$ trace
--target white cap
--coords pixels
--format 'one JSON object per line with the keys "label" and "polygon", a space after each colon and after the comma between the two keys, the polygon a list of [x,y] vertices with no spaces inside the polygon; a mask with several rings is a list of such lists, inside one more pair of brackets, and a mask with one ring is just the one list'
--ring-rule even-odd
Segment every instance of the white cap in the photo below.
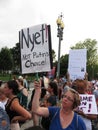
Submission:
{"label": "white cap", "polygon": [[19,76],[18,79],[23,79],[23,77],[21,76]]}

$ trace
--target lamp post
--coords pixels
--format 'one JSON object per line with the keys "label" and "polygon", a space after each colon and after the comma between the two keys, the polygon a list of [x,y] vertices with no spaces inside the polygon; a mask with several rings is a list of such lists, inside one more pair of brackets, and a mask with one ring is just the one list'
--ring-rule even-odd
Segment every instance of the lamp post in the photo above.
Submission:
{"label": "lamp post", "polygon": [[63,39],[63,34],[64,24],[62,20],[63,15],[62,14],[61,12],[61,16],[60,14],[56,22],[57,24],[57,28],[58,26],[57,31],[57,37],[59,37],[59,41],[58,50],[58,60],[57,71],[57,75],[56,75],[58,79],[60,75],[60,56],[61,46],[61,42]]}

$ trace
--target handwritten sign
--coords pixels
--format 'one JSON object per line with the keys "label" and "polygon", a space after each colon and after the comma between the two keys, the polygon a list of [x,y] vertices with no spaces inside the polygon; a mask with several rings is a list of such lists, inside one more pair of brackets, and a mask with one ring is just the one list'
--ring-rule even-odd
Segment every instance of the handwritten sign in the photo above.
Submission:
{"label": "handwritten sign", "polygon": [[79,107],[79,110],[83,111],[85,114],[98,114],[97,109],[96,101],[95,100],[95,96],[93,95],[84,94],[80,94],[81,104]]}
{"label": "handwritten sign", "polygon": [[51,44],[50,40],[49,39],[49,35],[50,33],[48,27],[50,27],[45,24],[40,24],[42,25],[38,25],[33,27],[22,29],[20,32],[20,42],[21,58],[21,69],[23,74],[26,73],[27,73],[44,72],[49,71],[51,70],[50,55],[50,51],[49,44]]}
{"label": "handwritten sign", "polygon": [[70,50],[69,55],[69,56],[68,71],[70,75],[70,79],[74,80],[78,78],[81,79],[83,79],[86,72],[86,65],[87,59],[86,54],[87,56],[87,50],[85,49],[76,49],[74,50]]}

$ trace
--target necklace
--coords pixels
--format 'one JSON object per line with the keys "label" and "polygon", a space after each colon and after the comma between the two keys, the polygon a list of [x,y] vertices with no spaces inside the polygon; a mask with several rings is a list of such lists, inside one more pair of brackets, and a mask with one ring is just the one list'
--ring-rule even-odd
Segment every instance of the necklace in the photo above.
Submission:
{"label": "necklace", "polygon": [[64,122],[64,118],[62,116],[61,118],[61,122]]}
{"label": "necklace", "polygon": [[72,118],[74,113],[72,112],[74,111],[72,111],[68,113],[64,113],[61,109],[61,114],[60,118],[62,122],[64,122]]}

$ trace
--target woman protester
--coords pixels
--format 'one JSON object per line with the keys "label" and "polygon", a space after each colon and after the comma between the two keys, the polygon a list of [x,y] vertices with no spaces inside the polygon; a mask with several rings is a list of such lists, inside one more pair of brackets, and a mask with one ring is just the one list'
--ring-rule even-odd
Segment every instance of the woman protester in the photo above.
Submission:
{"label": "woman protester", "polygon": [[27,109],[28,97],[28,93],[27,88],[24,87],[23,82],[23,78],[21,78],[17,80],[17,82],[19,86],[19,94],[18,92],[17,96],[19,99],[20,104],[26,109]]}
{"label": "woman protester", "polygon": [[19,92],[19,88],[18,83],[14,80],[10,80],[12,81],[9,81],[5,83],[4,92],[5,94],[8,98],[7,104],[6,104],[5,108],[10,120],[10,124],[11,130],[20,130],[19,121],[24,121],[28,119],[31,119],[31,114],[24,108],[20,105],[19,100],[17,96],[18,92]]}
{"label": "woman protester", "polygon": [[65,92],[62,98],[62,102],[61,107],[57,107],[57,106],[55,107],[51,106],[47,108],[48,107],[40,107],[39,102],[41,91],[41,83],[36,81],[34,83],[35,88],[35,92],[34,97],[32,103],[32,112],[33,112],[38,115],[41,116],[47,117],[49,116],[51,117],[51,121],[50,125],[49,130],[55,130],[53,129],[60,130],[86,130],[86,127],[81,117],[77,115],[74,111],[74,109],[80,105],[80,100],[78,92],[77,92],[74,90],[70,88]]}
{"label": "woman protester", "polygon": [[[89,130],[93,130],[92,121],[95,121],[93,120],[97,119],[97,115],[93,114],[85,114],[83,111],[79,110],[76,109],[75,111],[81,116],[86,126],[86,129]],[[75,82],[75,87],[79,94],[89,94],[87,93],[88,81],[87,80],[79,79],[78,78]]]}
{"label": "woman protester", "polygon": [[[4,83],[1,85],[1,87],[0,87],[0,107],[2,107],[5,110],[5,105],[6,105],[8,99],[4,93]],[[1,105],[3,105],[1,106]]]}
{"label": "woman protester", "polygon": [[[43,99],[44,100],[46,100],[46,108],[48,104],[48,106],[56,106],[57,105],[58,91],[58,86],[56,82],[55,81],[50,81],[48,84],[48,88],[47,89],[48,95],[47,92]],[[44,102],[43,105],[45,105]]]}

